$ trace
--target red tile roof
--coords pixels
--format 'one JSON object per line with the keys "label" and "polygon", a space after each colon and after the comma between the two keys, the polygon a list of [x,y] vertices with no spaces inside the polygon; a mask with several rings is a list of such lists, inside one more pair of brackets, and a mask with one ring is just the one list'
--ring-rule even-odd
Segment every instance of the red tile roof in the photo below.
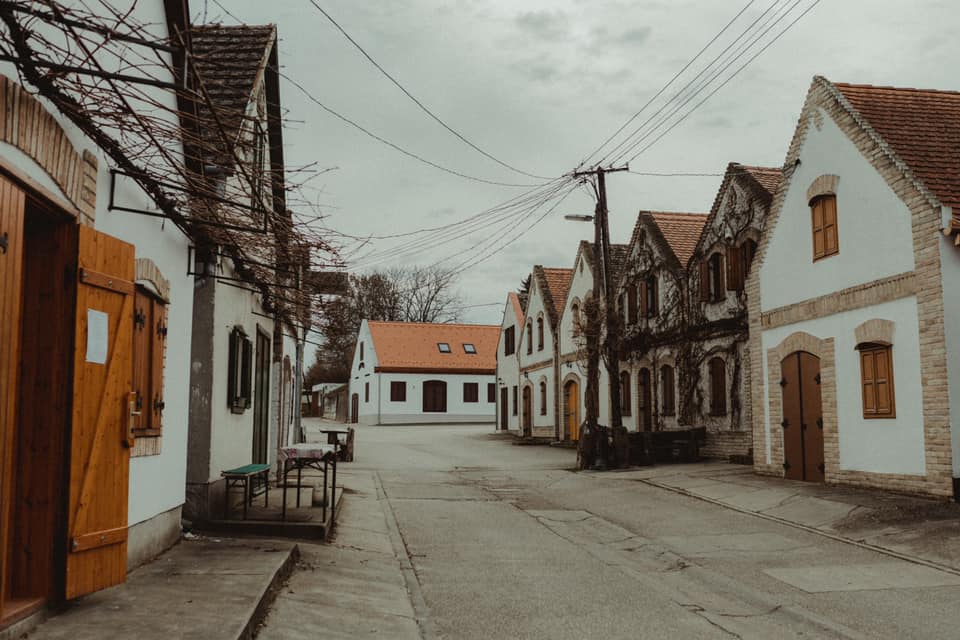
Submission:
{"label": "red tile roof", "polygon": [[538,279],[542,288],[541,294],[551,320],[551,326],[555,327],[562,312],[573,276],[574,270],[570,268],[545,268],[538,265],[534,269],[535,273],[542,272],[542,277],[538,274]]}
{"label": "red tile roof", "polygon": [[[500,330],[499,326],[487,325],[391,322],[371,321],[368,324],[377,358],[377,371],[393,372],[478,373],[495,373],[497,350]],[[463,348],[464,343],[474,345],[477,353],[468,355]],[[451,353],[441,353],[437,343],[446,343],[450,345]]]}
{"label": "red tile roof", "polygon": [[909,168],[915,177],[944,205],[960,210],[960,92],[927,90],[833,83],[835,87],[870,127],[891,147],[894,152]]}
{"label": "red tile roof", "polygon": [[522,325],[523,323],[524,311],[518,295],[515,291],[508,294],[509,301],[511,302],[516,318],[518,324]]}
{"label": "red tile roof", "polygon": [[771,196],[775,194],[783,178],[782,170],[778,168],[761,167],[755,166],[737,165],[752,176]]}
{"label": "red tile roof", "polygon": [[685,267],[696,249],[701,233],[707,219],[708,214],[665,212],[646,212],[651,216],[659,228],[664,238],[682,266]]}

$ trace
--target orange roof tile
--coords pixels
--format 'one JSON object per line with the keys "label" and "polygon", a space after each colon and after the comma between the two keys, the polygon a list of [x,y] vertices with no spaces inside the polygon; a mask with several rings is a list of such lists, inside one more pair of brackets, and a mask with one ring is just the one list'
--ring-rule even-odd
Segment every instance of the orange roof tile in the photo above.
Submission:
{"label": "orange roof tile", "polygon": [[550,316],[552,326],[555,327],[562,312],[573,276],[574,270],[570,268],[546,268],[535,266],[535,272],[539,269],[542,273],[543,280],[540,284],[543,289],[541,293]]}
{"label": "orange roof tile", "polygon": [[656,212],[646,212],[653,218],[669,246],[674,253],[681,265],[685,267],[696,249],[702,230],[709,215],[696,213]]}
{"label": "orange roof tile", "polygon": [[[489,325],[390,322],[372,321],[368,323],[378,362],[376,371],[409,372],[496,373],[496,358],[500,326]],[[466,343],[474,345],[477,354],[467,354],[462,346]],[[451,353],[441,353],[437,343],[446,343],[450,345]]]}
{"label": "orange roof tile", "polygon": [[508,297],[514,310],[518,324],[522,325],[523,323],[524,311],[518,295],[516,292],[509,292]]}
{"label": "orange roof tile", "polygon": [[754,166],[737,165],[751,175],[771,196],[775,194],[783,178],[782,170],[778,168],[774,168]]}
{"label": "orange roof tile", "polygon": [[960,209],[960,92],[929,90],[832,83],[853,108],[908,166],[916,178],[944,205],[952,207],[956,210]]}

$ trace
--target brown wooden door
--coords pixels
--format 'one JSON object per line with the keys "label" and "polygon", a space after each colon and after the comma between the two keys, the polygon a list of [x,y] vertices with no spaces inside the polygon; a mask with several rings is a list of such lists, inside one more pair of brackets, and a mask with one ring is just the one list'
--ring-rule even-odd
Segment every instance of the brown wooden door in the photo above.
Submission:
{"label": "brown wooden door", "polygon": [[446,382],[438,380],[424,381],[423,388],[423,403],[422,408],[423,412],[447,412],[447,387]]}
{"label": "brown wooden door", "polygon": [[651,378],[649,369],[643,368],[639,370],[638,379],[638,399],[639,407],[637,427],[639,431],[652,431],[652,425]]}
{"label": "brown wooden door", "polygon": [[528,386],[524,386],[522,394],[522,428],[524,436],[528,436],[532,435],[532,387]]}
{"label": "brown wooden door", "polygon": [[72,423],[70,439],[69,492],[65,597],[73,598],[123,582],[126,576],[127,534],[127,515],[131,406],[134,291],[134,246],[82,226],[79,237]]}
{"label": "brown wooden door", "polygon": [[808,352],[795,352],[781,362],[781,379],[783,415],[781,426],[783,433],[785,478],[820,482],[824,481],[824,455],[822,409],[820,389],[820,359]]}
{"label": "brown wooden door", "polygon": [[571,380],[565,386],[565,416],[567,423],[567,431],[570,441],[577,441],[579,438],[580,414],[579,385],[575,380]]}
{"label": "brown wooden door", "polygon": [[501,390],[500,426],[502,430],[508,430],[508,424],[509,396],[507,387],[503,387]]}

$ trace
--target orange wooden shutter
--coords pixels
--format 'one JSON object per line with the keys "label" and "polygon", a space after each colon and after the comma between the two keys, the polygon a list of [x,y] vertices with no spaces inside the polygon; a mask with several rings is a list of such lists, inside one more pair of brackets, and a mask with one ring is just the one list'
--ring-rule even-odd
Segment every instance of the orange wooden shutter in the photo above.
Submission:
{"label": "orange wooden shutter", "polygon": [[863,395],[863,409],[865,415],[877,413],[875,363],[875,353],[872,351],[861,351],[861,358],[862,379]]}
{"label": "orange wooden shutter", "polygon": [[150,414],[148,410],[151,387],[150,381],[151,369],[151,347],[150,330],[152,310],[152,302],[149,295],[137,288],[134,298],[133,347],[133,390],[136,395],[135,408],[141,414],[135,417],[135,425],[137,429],[150,429]]}
{"label": "orange wooden shutter", "polygon": [[151,429],[156,430],[162,429],[164,404],[163,385],[163,377],[167,331],[167,309],[165,304],[157,299],[152,299],[152,315],[153,325],[151,335],[152,340],[151,359],[151,390],[150,397]]}
{"label": "orange wooden shutter", "polygon": [[833,196],[821,199],[821,203],[823,208],[824,250],[825,255],[830,255],[836,253],[838,249],[837,220],[836,200]]}
{"label": "orange wooden shutter", "polygon": [[699,265],[699,287],[700,301],[705,302],[710,300],[709,268],[708,259],[703,259]]}
{"label": "orange wooden shutter", "polygon": [[892,387],[890,377],[890,350],[885,348],[874,352],[874,383],[876,391],[876,413],[888,415],[892,413]]}
{"label": "orange wooden shutter", "polygon": [[819,198],[811,206],[814,259],[825,256],[824,225],[824,198]]}
{"label": "orange wooden shutter", "polygon": [[66,598],[73,598],[124,582],[126,576],[128,483],[129,477],[129,415],[131,398],[134,294],[134,246],[81,225],[79,229],[79,279],[77,290],[72,422],[70,444],[66,574]]}

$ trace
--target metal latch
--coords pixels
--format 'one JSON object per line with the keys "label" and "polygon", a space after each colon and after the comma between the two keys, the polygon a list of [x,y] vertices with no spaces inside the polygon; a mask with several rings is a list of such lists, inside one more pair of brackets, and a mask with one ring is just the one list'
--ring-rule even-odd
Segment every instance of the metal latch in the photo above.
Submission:
{"label": "metal latch", "polygon": [[0,237],[0,250],[2,250],[2,253],[5,254],[7,253],[9,241],[8,234],[9,233],[5,232]]}

